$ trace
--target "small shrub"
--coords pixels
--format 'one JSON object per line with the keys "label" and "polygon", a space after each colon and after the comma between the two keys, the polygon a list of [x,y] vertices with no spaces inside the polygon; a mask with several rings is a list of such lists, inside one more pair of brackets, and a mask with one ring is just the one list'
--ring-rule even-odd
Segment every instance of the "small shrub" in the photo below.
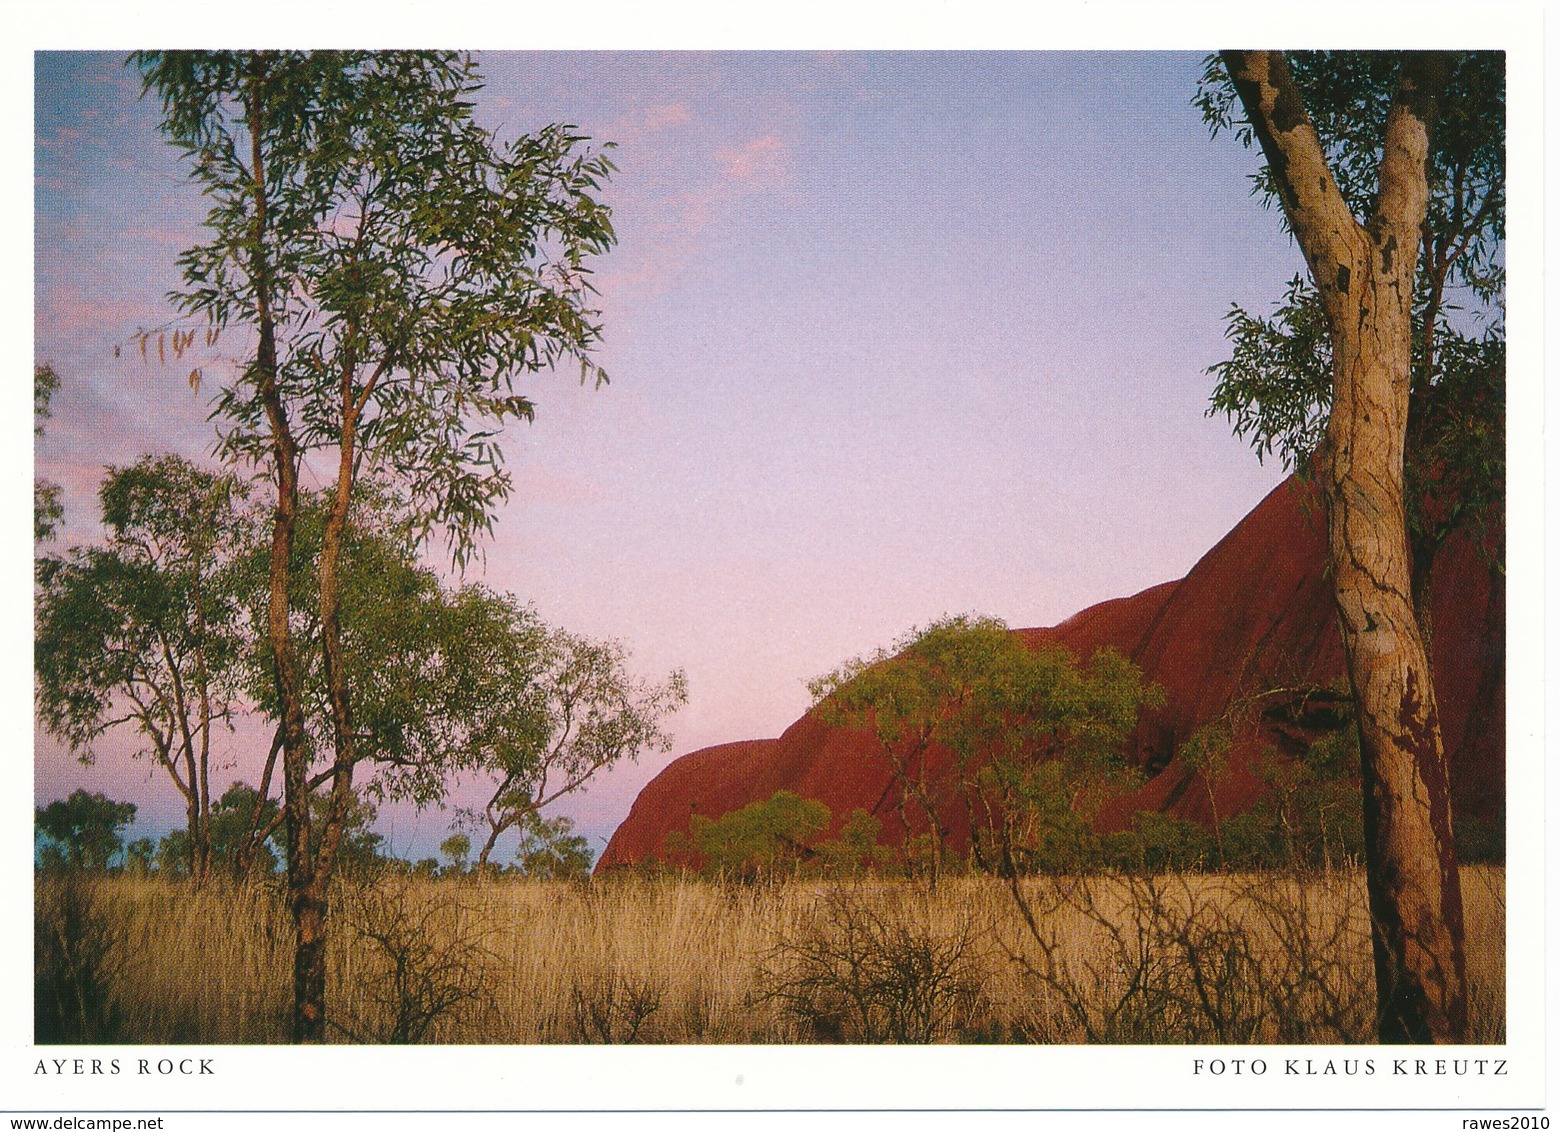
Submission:
{"label": "small shrub", "polygon": [[809,873],[832,878],[855,878],[868,871],[885,873],[891,870],[895,854],[892,847],[878,844],[882,822],[865,809],[855,808],[843,824],[838,837],[814,846],[814,856],[810,863]]}
{"label": "small shrub", "polygon": [[1148,874],[1202,870],[1219,857],[1216,839],[1199,823],[1156,812],[1146,812],[1135,815],[1131,829],[1102,839],[1102,857],[1110,866],[1124,871]]}
{"label": "small shrub", "polygon": [[1356,1042],[1372,1040],[1375,1001],[1367,922],[1348,913],[1362,898],[1341,874],[1312,876],[1296,873],[1249,881],[1195,880],[1184,875],[1093,876],[1051,880],[1026,890],[1015,881],[1009,884],[1028,934],[1027,946],[1003,945],[1036,988],[1033,1030],[1042,1041],[1133,1042]]}
{"label": "small shrub", "polygon": [[542,880],[583,882],[589,879],[594,857],[587,838],[575,833],[573,820],[564,816],[544,818],[534,811],[530,811],[522,822],[520,842],[516,855],[516,870],[524,876]]}
{"label": "small shrub", "polygon": [[635,1042],[649,1019],[660,1010],[665,992],[662,982],[646,977],[637,978],[614,972],[595,975],[571,986],[570,1003],[573,1041],[587,1044],[627,1044]]}
{"label": "small shrub", "polygon": [[704,873],[721,878],[748,881],[781,879],[796,874],[800,862],[812,853],[809,845],[828,825],[832,817],[827,805],[781,790],[764,801],[753,803],[714,819],[698,814],[691,816],[687,838],[675,837],[669,843],[680,856],[692,849],[704,861]]}
{"label": "small shrub", "polygon": [[880,1042],[924,1044],[945,1040],[969,1026],[985,1006],[984,977],[977,953],[978,936],[966,921],[939,932],[925,913],[903,900],[898,907],[878,906],[859,888],[832,888],[804,919],[795,933],[781,940],[764,960],[762,977],[767,997],[808,1027],[813,1038],[827,1041]]}
{"label": "small shrub", "polygon": [[352,1040],[389,1044],[413,1044],[430,1040],[439,1023],[460,1027],[479,1022],[494,1009],[492,965],[494,957],[483,944],[490,933],[467,908],[448,895],[448,887],[413,886],[389,875],[345,893],[347,947],[356,961],[352,982],[361,1002],[344,995],[335,1010],[348,1020],[333,1019],[333,1024]]}
{"label": "small shrub", "polygon": [[1504,821],[1500,818],[1479,818],[1470,816],[1454,821],[1453,831],[1458,862],[1465,864],[1505,863],[1505,834]]}

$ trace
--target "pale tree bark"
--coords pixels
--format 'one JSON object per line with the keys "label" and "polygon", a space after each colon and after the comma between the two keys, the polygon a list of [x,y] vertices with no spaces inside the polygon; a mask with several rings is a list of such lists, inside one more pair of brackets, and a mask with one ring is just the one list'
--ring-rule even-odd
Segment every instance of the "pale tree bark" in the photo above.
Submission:
{"label": "pale tree bark", "polygon": [[1404,457],[1410,386],[1411,309],[1421,230],[1428,203],[1426,166],[1440,59],[1424,54],[1406,54],[1386,126],[1375,212],[1363,225],[1349,212],[1327,164],[1324,151],[1281,52],[1224,52],[1223,59],[1273,175],[1283,206],[1326,309],[1333,346],[1333,401],[1321,471],[1338,610],[1360,732],[1368,881],[1378,995],[1378,1032],[1383,1042],[1461,1042],[1467,1029],[1462,903],[1452,837],[1448,778],[1427,651],[1415,613],[1404,495]]}

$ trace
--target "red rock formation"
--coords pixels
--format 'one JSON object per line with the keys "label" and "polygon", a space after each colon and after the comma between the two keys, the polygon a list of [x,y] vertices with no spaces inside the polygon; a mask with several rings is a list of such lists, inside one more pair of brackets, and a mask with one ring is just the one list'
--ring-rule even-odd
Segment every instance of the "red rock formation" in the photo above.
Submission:
{"label": "red rock formation", "polygon": [[[1129,744],[1129,757],[1151,774],[1145,786],[1101,815],[1102,825],[1123,827],[1136,811],[1157,810],[1207,822],[1211,803],[1193,771],[1173,759],[1176,751],[1198,727],[1225,718],[1236,727],[1229,768],[1216,793],[1220,813],[1226,817],[1249,805],[1263,790],[1253,764],[1268,747],[1294,754],[1339,720],[1333,708],[1347,688],[1326,559],[1324,523],[1315,491],[1290,479],[1273,491],[1182,579],[1091,607],[1052,628],[1015,630],[1031,646],[1060,643],[1084,658],[1107,644],[1126,654],[1166,691],[1165,706],[1146,714]],[[778,738],[713,746],[677,759],[645,787],[604,853],[599,868],[634,863],[660,854],[667,833],[686,829],[692,812],[715,817],[786,789],[829,805],[837,825],[858,806],[881,817],[885,841],[904,838],[888,770],[870,735],[828,728],[809,713]],[[1497,573],[1470,536],[1450,541],[1436,559],[1432,579],[1432,643],[1438,702],[1458,815],[1498,819],[1504,808],[1504,592]],[[943,813],[951,848],[967,844],[969,825],[961,813]],[[912,812],[910,833],[922,832]]]}

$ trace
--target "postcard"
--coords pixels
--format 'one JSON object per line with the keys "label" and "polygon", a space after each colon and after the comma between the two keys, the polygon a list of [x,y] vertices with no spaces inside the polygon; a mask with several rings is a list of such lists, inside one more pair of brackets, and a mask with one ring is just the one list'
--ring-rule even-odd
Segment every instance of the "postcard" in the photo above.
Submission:
{"label": "postcard", "polygon": [[245,11],[191,40],[167,8],[72,23],[72,6],[30,12],[13,63],[13,143],[32,147],[33,191],[7,211],[31,229],[33,420],[33,558],[12,565],[17,642],[13,688],[32,687],[31,775],[13,759],[2,890],[13,917],[0,1109],[15,1128],[240,1128],[277,1115],[325,1127],[794,1119],[1200,1121],[1546,1128],[1545,905],[1543,523],[1541,15],[1536,5],[1412,20],[1384,7],[1261,20],[1230,6],[918,7],[759,8],[732,24],[714,5],[584,5],[562,12],[451,4],[448,23],[348,6],[278,31]]}

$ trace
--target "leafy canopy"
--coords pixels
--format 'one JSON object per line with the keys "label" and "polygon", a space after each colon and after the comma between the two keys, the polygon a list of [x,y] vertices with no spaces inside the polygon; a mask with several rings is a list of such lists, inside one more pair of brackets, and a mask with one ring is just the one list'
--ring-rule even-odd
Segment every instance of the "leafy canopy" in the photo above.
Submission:
{"label": "leafy canopy", "polygon": [[[507,420],[532,418],[534,403],[514,386],[519,375],[577,361],[582,380],[607,378],[589,354],[600,338],[589,263],[616,243],[608,207],[597,198],[614,166],[570,125],[552,125],[505,143],[476,123],[471,98],[481,85],[471,59],[451,53],[321,51],[317,52],[143,52],[132,56],[164,109],[163,130],[212,204],[205,225],[209,238],[179,257],[185,284],[172,300],[215,331],[236,325],[258,332],[269,314],[276,326],[276,386],[302,455],[354,438],[357,456],[406,485],[421,535],[442,529],[457,563],[465,562],[511,487],[497,439]],[[227,458],[259,462],[272,441],[263,388],[273,378],[256,361],[221,389],[214,411]]]}
{"label": "leafy canopy", "polygon": [[[60,485],[46,480],[34,478],[34,542],[44,542],[53,538],[63,515]],[[35,365],[34,398],[34,440],[44,436],[44,423],[52,416],[51,401],[59,387],[59,377],[51,365]]]}
{"label": "leafy canopy", "polygon": [[[960,799],[970,815],[976,855],[987,868],[1012,869],[1014,855],[1058,834],[1076,838],[1107,793],[1132,783],[1134,772],[1125,762],[1124,744],[1143,707],[1162,704],[1163,691],[1144,682],[1140,669],[1112,649],[1100,649],[1082,667],[1069,650],[1056,646],[1032,648],[997,619],[964,615],[943,618],[864,658],[854,660],[809,684],[821,718],[835,726],[866,729],[874,734],[905,788],[919,791],[921,804],[936,811]],[[952,755],[947,771],[940,775],[928,771],[935,747]]]}
{"label": "leafy canopy", "polygon": [[[1505,66],[1500,52],[1463,52],[1452,55],[1427,162],[1429,204],[1414,294],[1407,479],[1409,522],[1421,559],[1463,523],[1477,520],[1503,499],[1505,375],[1504,291],[1505,149]],[[1318,295],[1307,276],[1295,276],[1266,318],[1233,305],[1225,323],[1232,356],[1208,369],[1216,381],[1209,412],[1225,415],[1261,458],[1276,454],[1287,468],[1304,472],[1325,438],[1332,397],[1332,344]],[[1343,196],[1357,218],[1374,215],[1385,125],[1401,63],[1399,52],[1288,52],[1288,61]],[[1218,56],[1209,56],[1195,102],[1214,136],[1230,130],[1246,148],[1254,142],[1251,125],[1238,117],[1239,99]],[[1272,172],[1264,165],[1253,177],[1253,192],[1270,208],[1279,201]]]}
{"label": "leafy canopy", "polygon": [[660,684],[638,678],[629,670],[627,649],[616,641],[599,641],[543,625],[530,610],[519,606],[512,597],[468,585],[456,598],[462,622],[462,653],[450,684],[450,706],[466,712],[472,724],[459,734],[458,766],[486,784],[490,795],[482,809],[463,812],[463,820],[488,834],[478,858],[485,865],[499,837],[518,826],[523,840],[539,833],[539,811],[562,797],[584,791],[597,774],[645,752],[665,752],[672,746],[666,720],[687,701],[686,677],[676,669]]}
{"label": "leafy canopy", "polygon": [[822,833],[832,818],[825,804],[782,790],[769,797],[713,819],[696,813],[690,819],[689,836],[692,846],[703,859],[706,872],[739,879],[755,879],[766,874],[773,876],[797,865],[807,851],[808,843]]}
{"label": "leafy canopy", "polygon": [[99,493],[107,541],[102,546],[77,548],[64,558],[49,559],[39,573],[35,631],[36,697],[44,726],[90,762],[97,739],[120,724],[131,724],[146,742],[139,752],[163,764],[187,792],[195,787],[173,762],[180,754],[194,758],[203,707],[215,721],[228,718],[236,708],[246,642],[241,551],[251,534],[241,487],[233,477],[205,471],[177,456],[146,457],[126,468],[109,468]]}
{"label": "leafy canopy", "polygon": [[78,789],[68,797],[35,810],[36,831],[44,840],[44,860],[87,870],[105,870],[123,846],[122,830],[133,821],[136,810],[134,803],[112,801],[101,794]]}

